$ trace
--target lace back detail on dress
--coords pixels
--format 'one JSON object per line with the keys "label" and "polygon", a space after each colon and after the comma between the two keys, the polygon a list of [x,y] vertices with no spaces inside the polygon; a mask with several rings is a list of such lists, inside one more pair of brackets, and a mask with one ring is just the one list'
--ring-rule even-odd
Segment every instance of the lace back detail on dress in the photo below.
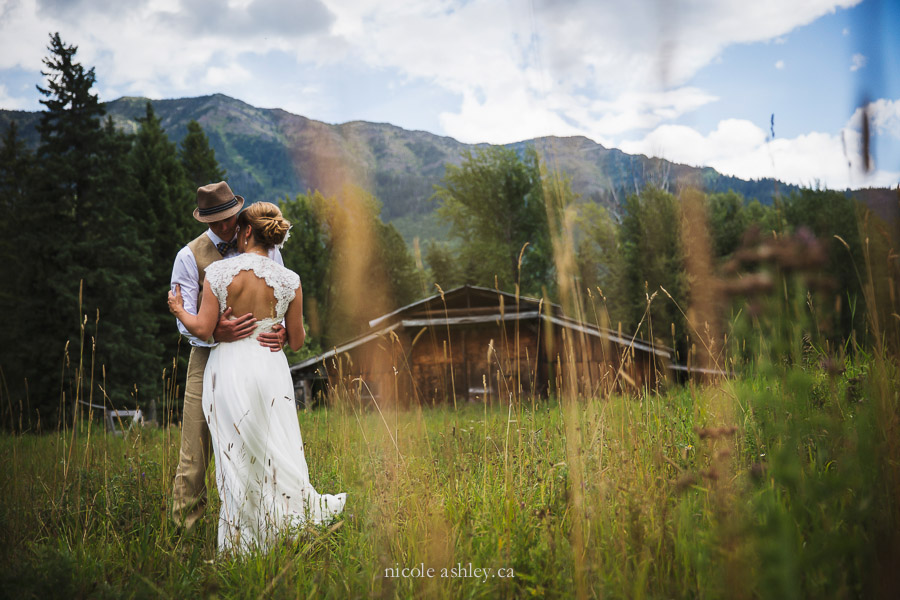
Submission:
{"label": "lace back detail on dress", "polygon": [[249,337],[254,340],[258,339],[258,334],[271,331],[274,325],[281,323],[282,319],[278,318],[268,318],[257,321],[256,326],[254,330]]}
{"label": "lace back detail on dress", "polygon": [[294,298],[300,284],[299,275],[267,258],[260,255],[244,253],[235,257],[214,262],[206,270],[205,276],[219,302],[219,314],[223,313],[227,306],[227,289],[235,276],[243,270],[252,270],[257,277],[263,278],[268,286],[273,289],[276,300],[276,317],[272,319],[261,319],[251,337],[255,338],[260,332],[270,329],[273,325],[282,321],[290,303]]}

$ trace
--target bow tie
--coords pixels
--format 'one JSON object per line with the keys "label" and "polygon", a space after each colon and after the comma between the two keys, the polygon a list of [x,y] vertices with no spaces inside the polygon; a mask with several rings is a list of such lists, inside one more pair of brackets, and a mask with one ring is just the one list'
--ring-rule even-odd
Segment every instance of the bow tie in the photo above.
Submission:
{"label": "bow tie", "polygon": [[236,249],[236,242],[222,242],[217,244],[216,245],[217,249],[222,256],[224,256],[231,250]]}

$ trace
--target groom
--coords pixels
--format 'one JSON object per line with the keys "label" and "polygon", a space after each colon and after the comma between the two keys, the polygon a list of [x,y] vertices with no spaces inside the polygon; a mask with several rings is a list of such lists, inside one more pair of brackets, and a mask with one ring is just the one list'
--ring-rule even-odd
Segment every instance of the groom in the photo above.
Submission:
{"label": "groom", "polygon": [[[231,307],[222,315],[210,340],[200,340],[191,335],[180,321],[176,321],[179,331],[190,340],[191,349],[186,378],[182,416],[182,433],[179,463],[176,471],[173,494],[173,516],[177,524],[189,531],[202,514],[206,504],[206,472],[210,455],[210,434],[202,409],[203,374],[211,348],[219,342],[231,342],[247,337],[254,331],[256,321],[251,312],[230,321]],[[176,256],[170,286],[180,285],[185,310],[196,315],[201,299],[206,268],[215,261],[237,256],[235,239],[237,218],[245,199],[234,194],[226,182],[220,182],[200,187],[197,191],[197,207],[193,213],[195,219],[208,225],[209,229],[182,248]],[[276,326],[275,331],[258,335],[259,343],[273,351],[281,351],[287,334],[282,326]],[[282,266],[283,260],[277,248],[273,248],[268,256]]]}

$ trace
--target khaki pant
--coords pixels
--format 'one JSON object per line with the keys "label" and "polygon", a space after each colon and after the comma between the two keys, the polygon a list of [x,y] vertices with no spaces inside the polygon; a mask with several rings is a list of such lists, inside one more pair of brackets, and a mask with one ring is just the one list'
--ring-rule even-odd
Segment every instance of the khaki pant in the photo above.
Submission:
{"label": "khaki pant", "polygon": [[182,432],[179,462],[174,480],[173,499],[173,517],[176,522],[189,530],[203,514],[207,502],[206,473],[210,457],[210,435],[208,425],[204,416],[202,404],[203,377],[210,350],[204,347],[192,347],[187,371],[182,418]]}

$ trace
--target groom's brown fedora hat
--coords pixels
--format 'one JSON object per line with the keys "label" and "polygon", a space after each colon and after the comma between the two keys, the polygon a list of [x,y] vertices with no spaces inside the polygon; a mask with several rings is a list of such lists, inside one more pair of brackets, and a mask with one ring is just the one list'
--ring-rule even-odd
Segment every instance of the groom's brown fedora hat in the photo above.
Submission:
{"label": "groom's brown fedora hat", "polygon": [[243,208],[244,198],[234,194],[226,182],[222,181],[197,188],[197,207],[193,213],[194,219],[205,223],[221,221],[235,215]]}

